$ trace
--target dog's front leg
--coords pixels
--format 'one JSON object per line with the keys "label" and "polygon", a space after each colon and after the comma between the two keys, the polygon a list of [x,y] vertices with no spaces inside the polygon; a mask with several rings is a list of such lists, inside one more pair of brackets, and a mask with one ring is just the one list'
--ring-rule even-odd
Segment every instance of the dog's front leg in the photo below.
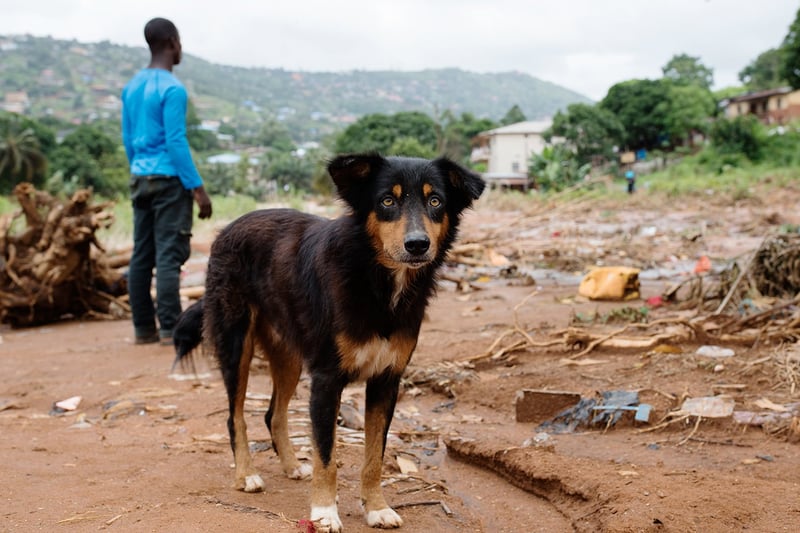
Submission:
{"label": "dog's front leg", "polygon": [[387,528],[396,528],[401,526],[403,522],[400,516],[388,506],[381,489],[381,476],[387,435],[397,400],[400,375],[388,371],[383,374],[369,379],[366,388],[365,433],[365,457],[361,480],[361,498],[367,523],[370,527]]}
{"label": "dog's front leg", "polygon": [[314,445],[311,499],[311,519],[316,525],[317,531],[337,533],[342,531],[342,523],[338,515],[337,502],[337,469],[335,444],[336,422],[338,417],[341,395],[345,383],[339,375],[327,376],[322,373],[312,374],[310,406],[310,414]]}

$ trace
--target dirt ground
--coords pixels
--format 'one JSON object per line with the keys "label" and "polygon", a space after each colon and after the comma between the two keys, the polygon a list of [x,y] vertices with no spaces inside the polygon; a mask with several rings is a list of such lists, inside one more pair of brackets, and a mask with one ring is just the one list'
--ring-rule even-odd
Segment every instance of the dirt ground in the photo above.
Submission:
{"label": "dirt ground", "polygon": [[[697,342],[671,344],[665,349],[597,348],[583,355],[563,343],[529,347],[498,357],[486,357],[515,323],[540,345],[581,316],[604,316],[622,308],[638,308],[690,273],[700,256],[709,256],[715,268],[756,248],[767,232],[800,224],[797,190],[755,194],[736,203],[710,197],[672,203],[648,199],[645,191],[616,201],[568,203],[535,211],[494,191],[466,216],[460,244],[480,244],[489,260],[449,267],[424,325],[391,429],[384,468],[386,497],[404,519],[404,531],[566,532],[573,531],[777,532],[798,530],[800,523],[800,446],[786,427],[749,425],[726,418],[687,417],[659,427],[688,398],[723,395],[734,400],[736,409],[783,417],[798,416],[800,348],[792,343],[752,346],[732,345],[735,355],[720,361],[697,355]],[[0,387],[1,531],[306,531],[309,482],[284,479],[262,420],[271,386],[263,365],[256,364],[247,403],[251,448],[268,487],[265,493],[247,494],[232,489],[232,455],[227,440],[225,392],[215,367],[199,358],[196,377],[169,373],[173,355],[171,347],[133,345],[129,321],[68,321],[36,329],[2,330]],[[515,420],[515,401],[521,389],[568,391],[589,399],[604,391],[638,391],[640,401],[654,407],[648,422],[636,422],[628,412],[615,426],[581,427],[562,434]],[[576,296],[582,273],[593,264],[618,264],[643,268],[641,299],[624,302],[595,302]],[[357,498],[363,438],[359,431],[340,426],[339,507],[346,531],[367,532]],[[292,406],[292,436],[300,455],[308,457],[307,379],[303,378]],[[201,276],[208,239],[198,235],[186,275],[187,284]],[[345,404],[363,410],[363,388],[354,385],[345,391]],[[57,413],[53,402],[81,396],[76,410]],[[595,322],[583,327],[596,334],[618,327]],[[665,306],[649,310],[650,321],[674,311]]]}

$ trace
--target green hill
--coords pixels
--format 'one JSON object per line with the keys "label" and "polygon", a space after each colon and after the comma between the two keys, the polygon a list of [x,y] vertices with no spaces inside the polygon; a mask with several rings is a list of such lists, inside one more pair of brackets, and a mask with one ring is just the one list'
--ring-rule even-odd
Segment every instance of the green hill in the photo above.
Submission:
{"label": "green hill", "polygon": [[[481,74],[455,69],[442,69],[411,72],[387,71],[309,72],[278,69],[246,68],[215,64],[187,54],[175,72],[187,86],[201,119],[226,121],[239,130],[255,130],[265,117],[273,117],[285,123],[297,140],[311,140],[340,129],[364,114],[415,110],[433,114],[449,109],[458,114],[466,112],[497,121],[516,103],[530,120],[548,116],[574,102],[589,102],[588,98],[562,87],[519,72]],[[119,117],[119,94],[126,80],[150,59],[146,48],[122,46],[107,42],[87,43],[27,36],[0,36],[0,107],[38,117],[49,115],[74,122]]]}

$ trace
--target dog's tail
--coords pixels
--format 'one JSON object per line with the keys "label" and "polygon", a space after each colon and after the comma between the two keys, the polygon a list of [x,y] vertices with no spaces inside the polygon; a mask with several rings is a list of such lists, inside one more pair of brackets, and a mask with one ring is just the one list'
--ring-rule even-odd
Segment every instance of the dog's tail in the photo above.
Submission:
{"label": "dog's tail", "polygon": [[180,313],[173,331],[173,340],[176,356],[172,366],[173,372],[177,365],[182,364],[186,361],[191,359],[191,355],[196,348],[200,345],[202,341],[204,298],[201,297],[199,300]]}

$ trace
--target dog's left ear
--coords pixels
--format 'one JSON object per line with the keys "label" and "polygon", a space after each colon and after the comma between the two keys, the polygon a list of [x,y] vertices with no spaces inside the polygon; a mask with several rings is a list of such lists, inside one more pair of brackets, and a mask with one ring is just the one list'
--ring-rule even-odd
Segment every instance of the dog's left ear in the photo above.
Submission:
{"label": "dog's left ear", "polygon": [[443,173],[446,178],[448,189],[448,205],[453,206],[456,212],[460,212],[470,207],[474,200],[478,199],[486,187],[485,181],[481,178],[479,174],[467,169],[445,157],[441,157],[432,162]]}
{"label": "dog's left ear", "polygon": [[338,156],[329,162],[327,169],[336,186],[339,196],[356,210],[359,206],[359,199],[363,197],[364,185],[387,161],[378,154],[355,154]]}

